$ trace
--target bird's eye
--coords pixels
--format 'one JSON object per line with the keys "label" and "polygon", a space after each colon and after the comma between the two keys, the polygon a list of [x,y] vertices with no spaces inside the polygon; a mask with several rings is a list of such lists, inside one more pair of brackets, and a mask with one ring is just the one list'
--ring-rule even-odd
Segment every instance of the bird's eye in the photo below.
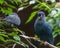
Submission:
{"label": "bird's eye", "polygon": [[41,16],[41,14],[37,15],[40,16]]}

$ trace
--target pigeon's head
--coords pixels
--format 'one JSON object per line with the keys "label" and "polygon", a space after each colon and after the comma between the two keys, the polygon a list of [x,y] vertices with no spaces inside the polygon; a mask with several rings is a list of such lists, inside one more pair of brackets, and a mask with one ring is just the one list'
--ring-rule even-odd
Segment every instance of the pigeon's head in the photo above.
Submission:
{"label": "pigeon's head", "polygon": [[45,13],[43,11],[39,11],[37,14],[38,17],[41,18],[45,17]]}

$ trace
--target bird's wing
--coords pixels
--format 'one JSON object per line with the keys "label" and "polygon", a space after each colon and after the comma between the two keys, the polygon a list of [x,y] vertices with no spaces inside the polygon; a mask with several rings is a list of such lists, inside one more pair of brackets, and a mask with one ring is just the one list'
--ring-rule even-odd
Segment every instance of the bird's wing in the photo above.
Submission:
{"label": "bird's wing", "polygon": [[52,30],[49,24],[50,23],[44,23],[44,25],[42,29],[43,31],[41,32],[43,32],[41,36],[40,34],[41,39],[45,41],[47,41],[52,44],[53,44],[53,39]]}
{"label": "bird's wing", "polygon": [[44,27],[43,28],[44,32],[49,35],[50,34],[52,34],[52,29],[49,24],[50,23],[45,22],[47,23],[44,23]]}
{"label": "bird's wing", "polygon": [[43,27],[43,24],[40,24],[39,20],[38,22],[35,22],[34,27],[34,33],[38,35],[39,34],[40,34]]}

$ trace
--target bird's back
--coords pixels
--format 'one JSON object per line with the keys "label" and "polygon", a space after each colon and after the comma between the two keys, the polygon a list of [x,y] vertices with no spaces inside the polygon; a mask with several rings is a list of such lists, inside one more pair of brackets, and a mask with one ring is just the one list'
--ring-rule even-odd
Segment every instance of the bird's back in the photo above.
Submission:
{"label": "bird's back", "polygon": [[18,13],[13,13],[11,14],[5,18],[2,20],[4,20],[11,23],[16,25],[20,25],[21,21],[20,17],[16,14]]}

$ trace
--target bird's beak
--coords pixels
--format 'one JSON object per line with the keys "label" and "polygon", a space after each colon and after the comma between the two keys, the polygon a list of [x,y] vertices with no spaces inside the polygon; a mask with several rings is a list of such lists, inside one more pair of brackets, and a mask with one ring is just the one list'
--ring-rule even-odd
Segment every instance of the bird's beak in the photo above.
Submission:
{"label": "bird's beak", "polygon": [[42,15],[37,18],[41,19],[42,17]]}

